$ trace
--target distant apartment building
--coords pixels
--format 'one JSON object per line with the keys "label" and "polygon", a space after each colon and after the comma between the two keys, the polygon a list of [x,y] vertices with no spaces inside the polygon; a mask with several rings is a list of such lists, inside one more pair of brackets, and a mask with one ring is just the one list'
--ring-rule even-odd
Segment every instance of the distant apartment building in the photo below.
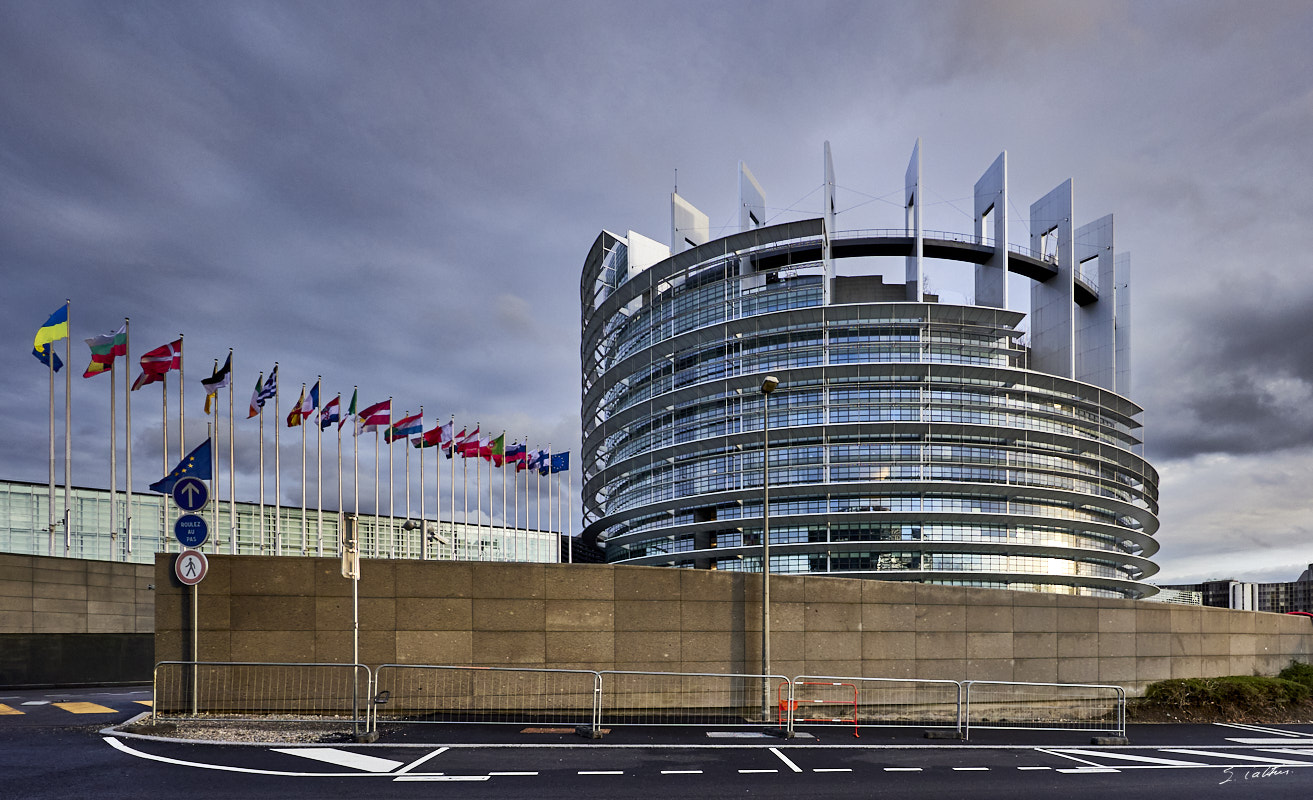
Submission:
{"label": "distant apartment building", "polygon": [[1166,585],[1159,587],[1164,590],[1177,590],[1200,593],[1203,605],[1207,606],[1283,613],[1295,611],[1302,612],[1313,612],[1313,564],[1310,564],[1295,581],[1278,583],[1256,583],[1231,580],[1217,580],[1194,584]]}

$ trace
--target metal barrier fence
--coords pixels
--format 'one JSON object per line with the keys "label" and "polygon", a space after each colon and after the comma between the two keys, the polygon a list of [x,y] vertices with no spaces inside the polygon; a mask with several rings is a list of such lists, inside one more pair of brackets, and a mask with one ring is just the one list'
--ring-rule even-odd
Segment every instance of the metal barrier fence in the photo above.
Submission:
{"label": "metal barrier fence", "polygon": [[860,727],[922,726],[950,728],[967,738],[971,728],[1101,731],[1126,736],[1126,690],[1110,685],[805,676],[789,679],[780,675],[615,671],[386,664],[373,671],[361,664],[167,661],[154,666],[152,719],[258,720],[262,722],[351,722],[356,730],[376,731],[380,717],[392,723],[502,723],[572,726],[599,736],[602,726],[647,725],[781,726],[791,735],[799,725],[844,725],[860,736]]}
{"label": "metal barrier fence", "polygon": [[739,726],[783,725],[787,722],[778,715],[775,686],[790,683],[785,676],[752,674],[680,673],[630,671],[601,671],[600,718],[602,725],[675,725],[708,724],[720,726]]}
{"label": "metal barrier fence", "polygon": [[367,666],[358,664],[243,662],[197,662],[167,661],[157,663],[154,668],[152,719],[169,718],[256,720],[263,722],[331,722],[344,721],[359,725],[367,720],[372,673]]}
{"label": "metal barrier fence", "polygon": [[1124,738],[1126,731],[1126,693],[1123,687],[1111,685],[1101,685],[983,681],[968,681],[963,683],[965,694],[964,734],[969,736],[970,728],[999,729],[1013,729],[1082,730],[1114,733]]}
{"label": "metal barrier fence", "polygon": [[897,727],[906,726],[951,728],[959,732],[963,730],[963,687],[959,682],[948,680],[839,677],[835,676],[798,676],[790,683],[789,698],[780,697],[781,712],[788,712],[788,730],[793,731],[797,725],[836,725],[851,726],[858,737],[860,727]]}
{"label": "metal barrier fence", "polygon": [[582,670],[385,664],[378,668],[375,679],[374,727],[381,716],[390,722],[497,723],[586,726],[596,729],[601,679],[598,672]]}

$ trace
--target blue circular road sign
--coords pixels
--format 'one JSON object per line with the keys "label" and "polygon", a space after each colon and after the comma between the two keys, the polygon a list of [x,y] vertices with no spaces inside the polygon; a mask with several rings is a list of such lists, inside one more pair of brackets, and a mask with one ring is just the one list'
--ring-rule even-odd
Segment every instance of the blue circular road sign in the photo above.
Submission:
{"label": "blue circular road sign", "polygon": [[209,490],[207,484],[199,478],[187,476],[179,479],[175,482],[171,494],[174,501],[184,512],[195,512],[204,507],[209,498]]}
{"label": "blue circular road sign", "polygon": [[174,526],[174,534],[178,541],[186,548],[192,549],[200,547],[208,538],[208,526],[202,517],[192,514],[186,514],[179,517]]}

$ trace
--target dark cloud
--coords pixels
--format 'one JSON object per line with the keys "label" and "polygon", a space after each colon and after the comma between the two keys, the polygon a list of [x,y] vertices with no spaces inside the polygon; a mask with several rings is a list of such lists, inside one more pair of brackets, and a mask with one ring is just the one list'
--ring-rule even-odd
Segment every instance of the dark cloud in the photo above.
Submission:
{"label": "dark cloud", "polygon": [[[235,348],[240,496],[256,495],[254,423],[240,419],[257,373],[280,362],[285,410],[301,384],[322,375],[327,396],[360,385],[362,401],[394,396],[398,406],[527,435],[536,443],[578,448],[579,265],[600,228],[664,238],[675,169],[682,192],[721,226],[734,221],[734,167],[743,158],[762,182],[775,220],[816,214],[822,141],[832,140],[847,228],[901,226],[900,192],[912,141],[923,136],[931,229],[965,230],[972,182],[1006,148],[1018,242],[1025,242],[1028,203],[1073,176],[1081,221],[1116,212],[1120,248],[1132,251],[1135,272],[1136,398],[1146,409],[1148,451],[1164,475],[1163,537],[1186,548],[1171,558],[1225,552],[1226,537],[1198,524],[1187,508],[1215,473],[1279,448],[1295,473],[1312,459],[1308,414],[1313,345],[1301,318],[1313,294],[1303,255],[1313,251],[1313,163],[1306,157],[1313,98],[1308,82],[1313,15],[1305,4],[1175,6],[1156,3],[521,3],[92,3],[16,1],[0,4],[0,256],[4,271],[0,396],[10,420],[0,444],[4,478],[45,480],[46,383],[27,345],[36,326],[66,297],[73,298],[75,482],[107,485],[108,379],[82,380],[83,338],[133,319],[133,354],[187,333],[188,442],[203,437],[198,380],[229,347]],[[139,484],[157,477],[159,393],[154,387],[133,396]],[[299,438],[283,436],[284,499],[299,499]],[[1299,530],[1298,507],[1261,523],[1279,545]],[[931,277],[946,293],[969,294],[969,274],[946,270]]]}

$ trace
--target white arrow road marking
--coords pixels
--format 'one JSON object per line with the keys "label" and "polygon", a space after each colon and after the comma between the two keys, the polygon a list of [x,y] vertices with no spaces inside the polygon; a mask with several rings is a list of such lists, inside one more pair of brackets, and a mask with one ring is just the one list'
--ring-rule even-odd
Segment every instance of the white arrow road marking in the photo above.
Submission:
{"label": "white arrow road marking", "polygon": [[1090,756],[1097,758],[1117,759],[1141,763],[1148,765],[1170,767],[1184,767],[1211,766],[1205,763],[1171,759],[1157,758],[1110,751],[1090,751],[1078,749],[1064,749],[1052,751],[1065,754],[1076,754]]}
{"label": "white arrow road marking", "polygon": [[1278,759],[1268,758],[1247,754],[1218,751],[1202,751],[1172,748],[1161,750],[1164,752],[1238,760],[1238,761],[1255,762],[1259,764],[1275,764],[1285,766],[1313,766],[1313,762],[1288,759]]}
{"label": "white arrow road marking", "polygon": [[768,749],[782,760],[794,773],[799,773],[804,771],[786,756],[776,747],[772,747]]}
{"label": "white arrow road marking", "polygon": [[391,772],[403,766],[403,762],[332,748],[273,748],[273,751],[301,757],[336,765],[341,767],[352,768],[375,773],[384,773]]}
{"label": "white arrow road marking", "polygon": [[171,758],[139,751],[124,744],[114,737],[104,736],[103,740],[112,747],[126,754],[152,761],[190,767],[247,774],[253,774],[286,777],[308,777],[313,778],[336,777],[376,777],[375,773],[360,772],[330,773],[299,772],[261,769],[211,764]]}

